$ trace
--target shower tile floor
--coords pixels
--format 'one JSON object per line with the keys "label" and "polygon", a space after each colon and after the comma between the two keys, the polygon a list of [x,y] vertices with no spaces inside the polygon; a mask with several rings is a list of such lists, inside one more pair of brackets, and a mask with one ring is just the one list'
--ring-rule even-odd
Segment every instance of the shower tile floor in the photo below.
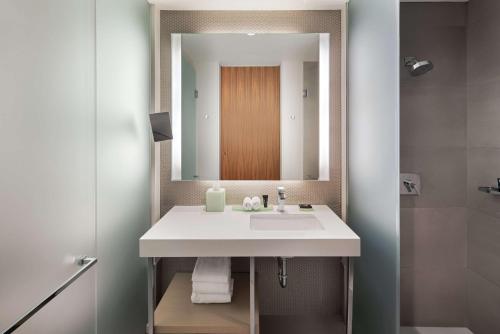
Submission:
{"label": "shower tile floor", "polygon": [[469,329],[465,328],[438,327],[401,327],[400,334],[473,334]]}

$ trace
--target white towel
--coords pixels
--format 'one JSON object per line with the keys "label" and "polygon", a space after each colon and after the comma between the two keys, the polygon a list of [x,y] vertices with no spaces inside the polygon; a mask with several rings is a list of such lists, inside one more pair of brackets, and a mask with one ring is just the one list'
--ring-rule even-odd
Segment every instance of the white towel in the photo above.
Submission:
{"label": "white towel", "polygon": [[231,259],[227,257],[201,257],[197,259],[195,267],[192,276],[192,282],[208,282],[229,283],[231,275]]}
{"label": "white towel", "polygon": [[200,294],[226,294],[230,293],[231,288],[229,283],[224,283],[202,282],[194,282],[193,281],[192,286],[193,293]]}
{"label": "white towel", "polygon": [[244,210],[248,211],[252,210],[252,201],[250,197],[245,197],[243,201],[243,202],[242,206]]}
{"label": "white towel", "polygon": [[232,297],[234,280],[231,280],[229,293],[219,294],[215,293],[209,294],[192,292],[191,299],[192,303],[202,304],[221,303],[230,303]]}
{"label": "white towel", "polygon": [[260,197],[256,196],[255,196],[251,199],[252,209],[253,210],[259,210],[261,205],[261,201]]}

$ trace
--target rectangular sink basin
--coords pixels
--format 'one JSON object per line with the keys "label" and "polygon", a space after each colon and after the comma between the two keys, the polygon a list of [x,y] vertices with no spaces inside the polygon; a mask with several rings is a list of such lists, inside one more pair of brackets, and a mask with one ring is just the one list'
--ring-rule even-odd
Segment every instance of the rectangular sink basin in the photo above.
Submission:
{"label": "rectangular sink basin", "polygon": [[271,231],[301,231],[324,230],[324,228],[318,219],[313,214],[288,214],[285,213],[281,214],[254,214],[250,216],[250,230]]}

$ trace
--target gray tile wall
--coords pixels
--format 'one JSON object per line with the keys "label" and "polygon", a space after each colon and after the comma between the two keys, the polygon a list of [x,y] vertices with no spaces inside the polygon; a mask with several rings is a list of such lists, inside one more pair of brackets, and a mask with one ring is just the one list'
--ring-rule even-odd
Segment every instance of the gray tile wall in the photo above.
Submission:
{"label": "gray tile wall", "polygon": [[492,185],[500,175],[500,99],[500,21],[498,17],[500,10],[500,0],[472,0],[468,5],[467,35],[468,43],[467,51],[468,67],[468,113],[467,117],[468,147],[468,184],[467,188],[468,224],[468,241],[467,310],[469,327],[476,334],[500,333],[500,199],[477,191],[478,185]]}
{"label": "gray tile wall", "polygon": [[420,77],[411,77],[405,68],[401,67],[401,173],[420,173],[422,184],[421,195],[417,197],[401,196],[401,326],[464,326],[466,322],[466,309],[467,283],[466,274],[467,252],[467,158],[466,15],[467,9],[465,4],[424,3],[401,3],[401,57],[410,56],[431,60],[435,66],[434,70]]}

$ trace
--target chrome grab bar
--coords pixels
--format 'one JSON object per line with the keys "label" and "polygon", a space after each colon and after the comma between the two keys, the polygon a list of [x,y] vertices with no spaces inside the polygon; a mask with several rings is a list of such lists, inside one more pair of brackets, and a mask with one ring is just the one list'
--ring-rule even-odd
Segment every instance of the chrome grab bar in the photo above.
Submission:
{"label": "chrome grab bar", "polygon": [[2,334],[11,334],[40,310],[58,295],[63,291],[96,263],[97,263],[97,258],[84,256],[77,259],[76,264],[83,267],[77,272],[67,280],[63,283],[47,297],[29,311],[13,324],[2,332]]}
{"label": "chrome grab bar", "polygon": [[479,186],[478,189],[479,191],[498,196],[500,195],[500,178],[497,178],[497,186]]}

